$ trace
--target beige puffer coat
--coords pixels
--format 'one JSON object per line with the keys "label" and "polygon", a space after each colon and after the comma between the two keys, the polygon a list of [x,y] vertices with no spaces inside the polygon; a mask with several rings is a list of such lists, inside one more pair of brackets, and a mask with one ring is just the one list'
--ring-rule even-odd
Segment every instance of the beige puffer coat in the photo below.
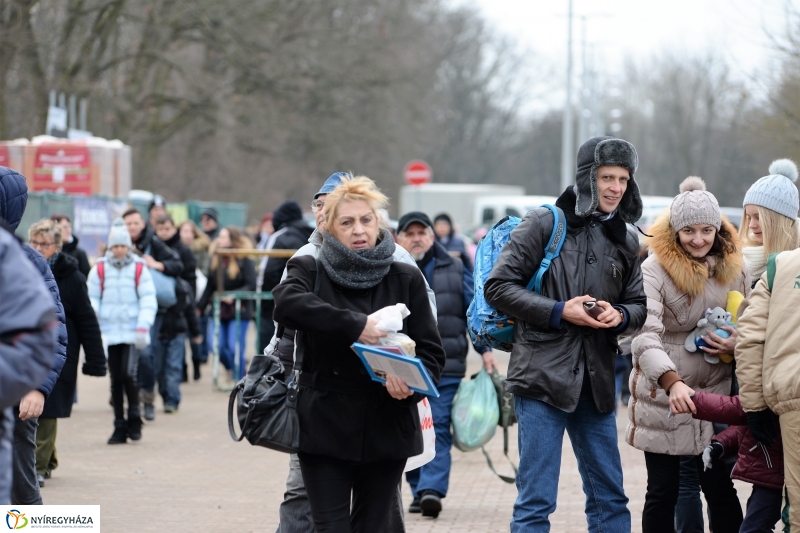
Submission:
{"label": "beige puffer coat", "polygon": [[669,370],[675,371],[692,389],[719,394],[730,394],[732,366],[724,363],[712,364],[706,362],[702,351],[691,353],[685,349],[684,342],[709,307],[726,307],[727,293],[735,290],[749,296],[750,288],[749,275],[743,262],[738,236],[733,225],[724,218],[719,235],[730,243],[734,251],[724,256],[707,256],[705,263],[694,260],[682,249],[665,213],[651,228],[653,235],[650,244],[652,254],[642,265],[645,292],[648,299],[648,317],[641,332],[632,341],[633,367],[629,382],[631,394],[628,411],[630,421],[626,431],[626,443],[644,451],[673,455],[698,455],[710,442],[713,432],[711,423],[693,419],[690,413],[669,417],[668,395],[658,386],[658,379]]}

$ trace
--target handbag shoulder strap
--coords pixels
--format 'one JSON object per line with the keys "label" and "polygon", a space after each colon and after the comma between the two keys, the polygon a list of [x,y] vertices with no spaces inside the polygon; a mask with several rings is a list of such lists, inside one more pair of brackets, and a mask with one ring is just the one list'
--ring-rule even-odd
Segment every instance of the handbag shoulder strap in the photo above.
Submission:
{"label": "handbag shoulder strap", "polygon": [[[295,332],[295,345],[293,351],[293,365],[295,377],[294,384],[298,383],[299,378],[301,371],[303,357],[302,354],[298,357],[296,341],[297,337],[297,332]],[[315,282],[313,290],[313,295],[318,295],[321,284],[321,270],[323,267],[318,257],[315,256],[316,270]],[[280,339],[282,335],[284,327],[279,324],[279,330],[278,339]]]}

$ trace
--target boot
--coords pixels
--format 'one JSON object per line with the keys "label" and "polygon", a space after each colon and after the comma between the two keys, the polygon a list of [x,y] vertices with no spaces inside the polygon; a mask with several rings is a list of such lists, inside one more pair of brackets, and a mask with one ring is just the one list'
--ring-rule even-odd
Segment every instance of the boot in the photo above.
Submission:
{"label": "boot", "polygon": [[141,439],[141,429],[143,423],[140,414],[139,406],[138,405],[129,409],[128,417],[127,436],[133,441],[137,441]]}
{"label": "boot", "polygon": [[114,422],[115,429],[112,435],[108,440],[108,444],[119,444],[127,442],[127,438],[128,430],[126,421],[123,419],[116,419]]}
{"label": "boot", "polygon": [[182,364],[182,372],[181,383],[187,383],[188,381],[188,364],[187,366],[185,359]]}
{"label": "boot", "polygon": [[200,367],[201,362],[193,360],[192,362],[193,366],[193,377],[194,381],[196,381],[200,380],[201,376]]}
{"label": "boot", "polygon": [[152,421],[155,417],[155,412],[153,403],[155,399],[155,392],[153,391],[140,390],[139,397],[144,406],[144,416],[145,420]]}

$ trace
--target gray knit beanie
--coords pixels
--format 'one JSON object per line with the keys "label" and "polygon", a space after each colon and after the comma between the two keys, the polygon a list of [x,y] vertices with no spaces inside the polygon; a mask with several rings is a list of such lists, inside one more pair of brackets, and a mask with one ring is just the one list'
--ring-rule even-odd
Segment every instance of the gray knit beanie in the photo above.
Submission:
{"label": "gray knit beanie", "polygon": [[707,191],[704,181],[700,177],[689,176],[680,185],[680,194],[675,197],[670,208],[670,224],[676,233],[683,228],[697,224],[709,224],[720,230],[722,218],[718,202],[714,195]]}
{"label": "gray knit beanie", "polygon": [[109,249],[116,245],[122,245],[131,248],[132,246],[132,241],[130,235],[123,219],[122,218],[118,218],[113,221],[107,245]]}
{"label": "gray knit beanie", "polygon": [[743,206],[750,205],[760,206],[776,212],[793,220],[797,218],[800,205],[798,198],[798,190],[794,183],[798,177],[798,169],[794,162],[788,159],[781,159],[773,162],[769,168],[769,175],[759,179],[751,186],[744,197]]}

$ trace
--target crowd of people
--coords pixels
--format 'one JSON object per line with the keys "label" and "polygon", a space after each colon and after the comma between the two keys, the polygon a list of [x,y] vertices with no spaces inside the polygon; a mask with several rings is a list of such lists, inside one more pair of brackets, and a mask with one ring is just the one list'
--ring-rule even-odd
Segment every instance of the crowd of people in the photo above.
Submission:
{"label": "crowd of people", "polygon": [[[27,245],[14,240],[25,206],[25,177],[0,167],[0,389],[0,502],[41,504],[41,488],[57,466],[57,418],[70,417],[79,366],[89,377],[110,374],[114,429],[108,444],[140,440],[144,423],[155,419],[157,389],[166,415],[179,412],[182,382],[199,379],[212,339],[218,339],[220,361],[233,381],[245,376],[248,324],[259,318],[260,352],[276,354],[298,383],[299,452],[291,455],[278,532],[405,531],[402,479],[407,460],[423,450],[417,404],[423,397],[394,375],[383,384],[372,381],[351,346],[355,341],[376,346],[386,334],[371,313],[401,302],[411,311],[402,328],[441,394],[429,398],[436,437],[435,458],[405,475],[413,496],[407,512],[438,518],[448,492],[453,438],[449,414],[468,365],[467,309],[474,296],[473,259],[447,214],[403,213],[395,227],[388,225],[388,199],[370,178],[337,172],[324,181],[310,203],[315,224],[308,224],[298,203],[288,200],[262,219],[254,236],[233,226],[221,227],[215,209],[203,210],[199,227],[189,220],[176,225],[163,198],[155,196],[146,215],[131,207],[113,224],[105,253],[92,266],[64,214],[32,224]],[[716,533],[772,531],[785,506],[790,525],[800,528],[800,510],[788,503],[800,498],[800,330],[797,323],[799,252],[797,169],[790,160],[778,160],[745,194],[740,229],[722,215],[717,200],[699,176],[685,179],[668,210],[645,233],[635,225],[643,210],[637,179],[638,155],[631,142],[601,136],[585,142],[578,151],[576,180],[555,201],[566,219],[566,238],[537,291],[527,289],[553,233],[554,211],[535,208],[516,226],[485,283],[485,301],[515,319],[514,341],[504,388],[514,395],[520,461],[511,532],[548,531],[556,503],[564,432],[569,435],[585,493],[588,531],[631,531],[631,513],[624,489],[615,414],[620,390],[619,356],[630,346],[626,443],[643,452],[648,477],[641,531],[692,533],[705,527],[700,494],[707,502],[709,528]],[[216,292],[271,291],[258,316],[250,299],[221,298],[218,332],[208,316]],[[292,258],[225,255],[222,249],[296,250]],[[753,491],[743,512],[732,479],[752,483]],[[499,366],[491,348],[473,344],[488,372]],[[721,324],[708,322],[718,308],[725,318]],[[588,314],[585,303],[594,301],[601,311]]]}

